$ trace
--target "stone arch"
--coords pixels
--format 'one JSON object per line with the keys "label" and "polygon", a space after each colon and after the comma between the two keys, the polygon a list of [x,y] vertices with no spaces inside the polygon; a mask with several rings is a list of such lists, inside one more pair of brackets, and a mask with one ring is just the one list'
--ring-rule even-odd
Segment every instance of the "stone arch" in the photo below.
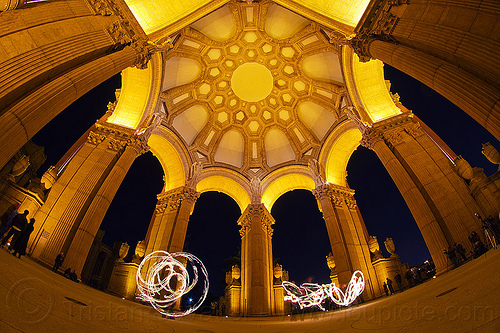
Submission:
{"label": "stone arch", "polygon": [[137,128],[144,122],[157,106],[159,98],[162,81],[162,61],[160,53],[155,53],[144,70],[133,67],[126,68],[122,73],[122,85],[115,109],[107,121],[111,123],[129,128]]}
{"label": "stone arch", "polygon": [[302,166],[296,166],[294,167],[288,167],[277,170],[268,176],[262,183],[263,192],[262,195],[262,202],[266,207],[270,211],[274,203],[282,194],[295,189],[299,189],[314,190],[314,182],[310,175],[308,167]]}
{"label": "stone arch", "polygon": [[384,76],[383,67],[383,63],[378,60],[371,60],[364,63],[359,61],[359,57],[350,48],[344,46],[342,54],[343,61],[342,65],[347,88],[353,105],[359,113],[362,121],[370,124],[403,113],[395,104],[389,93]]}
{"label": "stone arch", "polygon": [[357,148],[362,137],[361,132],[354,123],[350,121],[346,121],[336,128],[329,136],[321,153],[319,158],[320,164],[324,166],[325,170],[326,181],[338,185],[347,186],[346,180],[347,172],[346,173],[347,164],[353,152]]}
{"label": "stone arch", "polygon": [[201,193],[211,191],[216,191],[224,193],[231,197],[237,203],[242,213],[251,202],[249,192],[248,181],[236,173],[227,171],[227,170],[217,168],[216,169],[212,169],[202,173],[202,180],[199,181],[197,185],[197,191]]}
{"label": "stone arch", "polygon": [[174,139],[166,128],[160,127],[159,129],[155,130],[149,139],[148,144],[153,155],[157,157],[163,169],[165,178],[164,192],[176,188],[180,187],[185,185],[187,176],[186,175],[187,171],[184,166],[189,165],[187,155],[178,153],[183,151],[180,144],[173,144]]}

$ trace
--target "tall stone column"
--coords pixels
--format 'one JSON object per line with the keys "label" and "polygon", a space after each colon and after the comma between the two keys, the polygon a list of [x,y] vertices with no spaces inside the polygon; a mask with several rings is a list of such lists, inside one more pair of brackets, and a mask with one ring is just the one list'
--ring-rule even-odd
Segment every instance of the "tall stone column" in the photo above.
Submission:
{"label": "tall stone column", "polygon": [[485,23],[496,19],[500,13],[500,5],[496,0],[474,1],[457,1],[452,3],[444,0],[429,1],[425,0],[391,0],[379,2],[371,8],[357,27],[356,36],[344,42],[350,45],[362,61],[367,61],[372,58],[380,60],[398,69],[425,84],[455,104],[479,123],[500,140],[500,85],[497,79],[500,72],[500,43],[492,32],[494,24]]}
{"label": "tall stone column", "polygon": [[[125,141],[125,147],[123,152],[93,199],[82,220],[78,225],[74,225],[65,243],[70,243],[64,263],[64,267],[70,267],[78,272],[82,271],[88,253],[103,219],[116,193],[124,178],[136,157],[148,151],[145,137],[139,137],[134,135]],[[118,149],[118,145],[113,148]]]}
{"label": "tall stone column", "polygon": [[0,85],[0,166],[1,168],[21,147],[58,114],[73,102],[106,79],[130,66],[145,68],[148,60],[156,48],[148,43],[146,35],[123,0],[97,1],[78,0],[80,1],[57,1],[39,2],[35,5],[16,10],[2,12],[2,29],[0,33],[0,71],[2,78]]}
{"label": "tall stone column", "polygon": [[[99,201],[110,199],[116,191],[118,184],[110,185],[111,180],[106,181],[109,175],[116,180],[123,177],[119,175],[130,162],[130,149],[119,164],[118,162],[126,149],[128,140],[134,137],[134,130],[122,128],[118,126],[99,121],[96,125],[96,129],[90,132],[87,140],[67,165],[51,190],[45,203],[36,214],[35,236],[31,244],[32,256],[48,264],[52,264],[54,259],[60,251],[67,253],[76,234],[81,225],[83,229],[79,232],[91,231],[86,228],[94,229],[96,225],[92,227],[80,224],[90,218],[94,211],[89,211],[90,206],[95,211],[100,210],[99,216],[103,216],[109,203],[104,204]],[[93,205],[97,193],[101,196]],[[87,252],[76,256],[87,256]],[[95,224],[100,225],[100,219]],[[75,258],[75,263],[81,260]],[[69,265],[65,261],[65,266]]]}
{"label": "tall stone column", "polygon": [[354,191],[348,188],[328,183],[317,185],[313,192],[321,208],[326,225],[338,276],[339,285],[344,285],[348,284],[354,271],[358,270],[362,271],[365,277],[365,291],[364,295],[365,299],[370,299],[381,293],[380,292],[374,269],[371,263],[371,257],[363,226],[354,196]]}
{"label": "tall stone column", "polygon": [[471,231],[479,231],[479,223],[473,214],[480,209],[471,196],[464,181],[455,173],[449,160],[436,144],[423,132],[418,123],[413,122],[411,113],[404,114],[382,121],[365,130],[362,144],[374,150],[395,183],[406,202],[422,234],[437,268],[438,272],[443,272],[447,266],[446,258],[442,252],[455,242],[461,243],[465,248],[470,248],[468,237]]}
{"label": "tall stone column", "polygon": [[242,241],[241,250],[241,290],[240,305],[241,313],[245,316],[263,316],[272,315],[273,311],[274,298],[273,287],[273,271],[272,248],[271,238],[273,231],[270,225],[274,224],[274,219],[264,205],[260,203],[252,203],[247,207],[237,222],[241,226],[240,233]]}
{"label": "tall stone column", "polygon": [[178,252],[183,250],[184,244],[189,218],[194,208],[195,203],[200,194],[193,188],[188,186],[184,186],[159,194],[154,216],[151,222],[151,230],[146,251],[146,255],[158,250],[163,250],[169,252]]}

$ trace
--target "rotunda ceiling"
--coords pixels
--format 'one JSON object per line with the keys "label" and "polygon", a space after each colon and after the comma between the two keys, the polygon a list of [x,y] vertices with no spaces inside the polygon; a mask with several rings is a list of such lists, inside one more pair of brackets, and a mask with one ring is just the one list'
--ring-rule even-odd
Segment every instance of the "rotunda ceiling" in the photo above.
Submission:
{"label": "rotunda ceiling", "polygon": [[183,29],[174,39],[174,45],[165,58],[163,90],[161,96],[167,111],[167,120],[163,123],[179,136],[189,152],[193,161],[230,168],[249,176],[263,176],[275,169],[288,164],[307,164],[307,160],[318,155],[323,141],[339,121],[340,113],[346,94],[338,51],[329,41],[319,25],[272,2],[257,3],[230,3]]}

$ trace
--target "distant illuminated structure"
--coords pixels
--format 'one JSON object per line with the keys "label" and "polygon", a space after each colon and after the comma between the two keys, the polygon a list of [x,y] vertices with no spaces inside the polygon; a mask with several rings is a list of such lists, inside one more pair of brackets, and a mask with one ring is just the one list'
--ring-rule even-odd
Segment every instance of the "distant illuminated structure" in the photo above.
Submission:
{"label": "distant illuminated structure", "polygon": [[[233,273],[227,310],[230,315],[254,316],[283,315],[283,288],[273,272],[272,226],[275,221],[270,212],[277,199],[285,193],[297,189],[312,191],[323,215],[331,247],[331,279],[347,285],[356,269],[364,273],[366,300],[379,296],[384,279],[403,272],[397,254],[382,258],[377,240],[371,238],[346,177],[346,167],[354,151],[361,145],[374,151],[398,188],[414,218],[439,273],[449,269],[442,251],[457,242],[471,250],[468,234],[482,227],[473,213],[496,216],[500,210],[495,176],[487,177],[455,153],[389,91],[391,85],[384,78],[384,62],[417,79],[453,102],[500,140],[500,45],[490,23],[500,15],[497,0],[465,1],[351,0],[261,0],[257,1],[219,0],[61,0],[57,1],[0,1],[2,32],[0,36],[0,209],[19,202],[32,213],[37,222],[26,251],[35,259],[51,266],[61,250],[66,255],[63,266],[81,272],[106,212],[135,158],[151,150],[163,168],[165,183],[157,201],[144,243],[146,255],[162,249],[171,253],[182,251],[189,219],[200,193],[217,190],[233,198],[240,208],[241,264]],[[81,96],[119,72],[123,83],[105,113],[42,178],[22,188],[12,182],[22,180],[26,159],[19,150],[52,119]],[[135,288],[131,264],[113,281],[129,290]],[[500,163],[500,154],[493,148],[484,153],[493,162]],[[394,247],[390,240],[385,247],[392,251]]]}
{"label": "distant illuminated structure", "polygon": [[[163,251],[156,251],[146,256],[140,264],[136,276],[138,299],[148,302],[159,312],[164,315],[171,317],[179,317],[187,315],[195,311],[201,306],[207,295],[209,287],[208,273],[202,262],[195,256],[191,254],[183,252],[175,253],[170,253]],[[198,270],[201,270],[203,287],[201,294],[197,301],[193,304],[193,298],[189,297],[189,306],[187,310],[181,311],[172,309],[173,305],[180,300],[181,297],[191,291],[198,282],[199,278]],[[193,272],[193,277],[190,278],[189,273],[183,262],[188,263]]]}
{"label": "distant illuminated structure", "polygon": [[282,284],[286,292],[285,301],[290,301],[299,305],[301,309],[316,306],[321,309],[325,310],[322,305],[323,301],[328,298],[339,306],[348,306],[364,291],[365,285],[364,277],[362,271],[355,271],[349,283],[344,291],[343,291],[333,283],[327,284],[304,283],[297,287],[294,283],[287,281],[283,281]]}

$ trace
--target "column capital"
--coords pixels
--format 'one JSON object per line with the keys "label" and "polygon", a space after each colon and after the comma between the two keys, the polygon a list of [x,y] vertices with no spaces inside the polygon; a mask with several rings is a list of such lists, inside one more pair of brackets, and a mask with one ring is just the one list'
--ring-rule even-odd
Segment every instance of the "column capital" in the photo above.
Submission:
{"label": "column capital", "polygon": [[372,59],[372,57],[369,52],[369,47],[372,42],[376,40],[375,36],[371,34],[367,29],[358,33],[352,38],[348,40],[348,44],[358,56],[360,62],[367,62]]}
{"label": "column capital", "polygon": [[370,44],[375,40],[379,40],[393,43],[397,43],[392,36],[392,34],[400,18],[390,12],[391,7],[408,3],[409,0],[384,0],[386,1],[381,1],[370,9],[368,13],[364,18],[362,23],[355,36],[348,40],[348,44],[358,56],[361,62],[366,62],[373,58],[369,51]]}
{"label": "column capital", "polygon": [[243,238],[251,229],[254,218],[258,217],[260,220],[262,228],[270,237],[273,233],[272,224],[274,224],[274,219],[269,212],[265,206],[261,203],[255,203],[253,204],[249,204],[238,221],[238,223],[241,227],[240,232],[240,236]]}
{"label": "column capital", "polygon": [[98,120],[95,125],[95,129],[90,132],[87,139],[88,143],[96,146],[101,143],[106,139],[108,139],[108,149],[114,151],[122,151],[127,146],[134,148],[138,155],[142,154],[148,151],[147,140],[144,136],[135,134],[135,130],[100,120]]}
{"label": "column capital", "polygon": [[162,193],[157,196],[158,199],[155,211],[160,214],[165,212],[174,211],[178,209],[183,202],[186,202],[193,205],[201,194],[195,191],[197,190],[184,186]]}
{"label": "column capital", "polygon": [[136,151],[137,155],[141,155],[149,151],[150,147],[147,144],[147,139],[142,136],[134,135],[128,139],[127,142],[127,146],[132,148]]}
{"label": "column capital", "polygon": [[330,183],[327,183],[317,187],[312,191],[315,196],[317,200],[321,202],[326,199],[332,202],[332,204],[338,207],[345,203],[348,207],[353,209],[356,208],[356,202],[354,196],[355,191],[352,189]]}
{"label": "column capital", "polygon": [[406,112],[396,116],[392,117],[376,123],[369,127],[366,127],[363,131],[363,137],[360,144],[373,150],[376,143],[382,140],[388,145],[393,147],[403,142],[405,133],[415,138],[423,134],[424,133],[419,124],[413,120],[413,114],[410,112]]}

